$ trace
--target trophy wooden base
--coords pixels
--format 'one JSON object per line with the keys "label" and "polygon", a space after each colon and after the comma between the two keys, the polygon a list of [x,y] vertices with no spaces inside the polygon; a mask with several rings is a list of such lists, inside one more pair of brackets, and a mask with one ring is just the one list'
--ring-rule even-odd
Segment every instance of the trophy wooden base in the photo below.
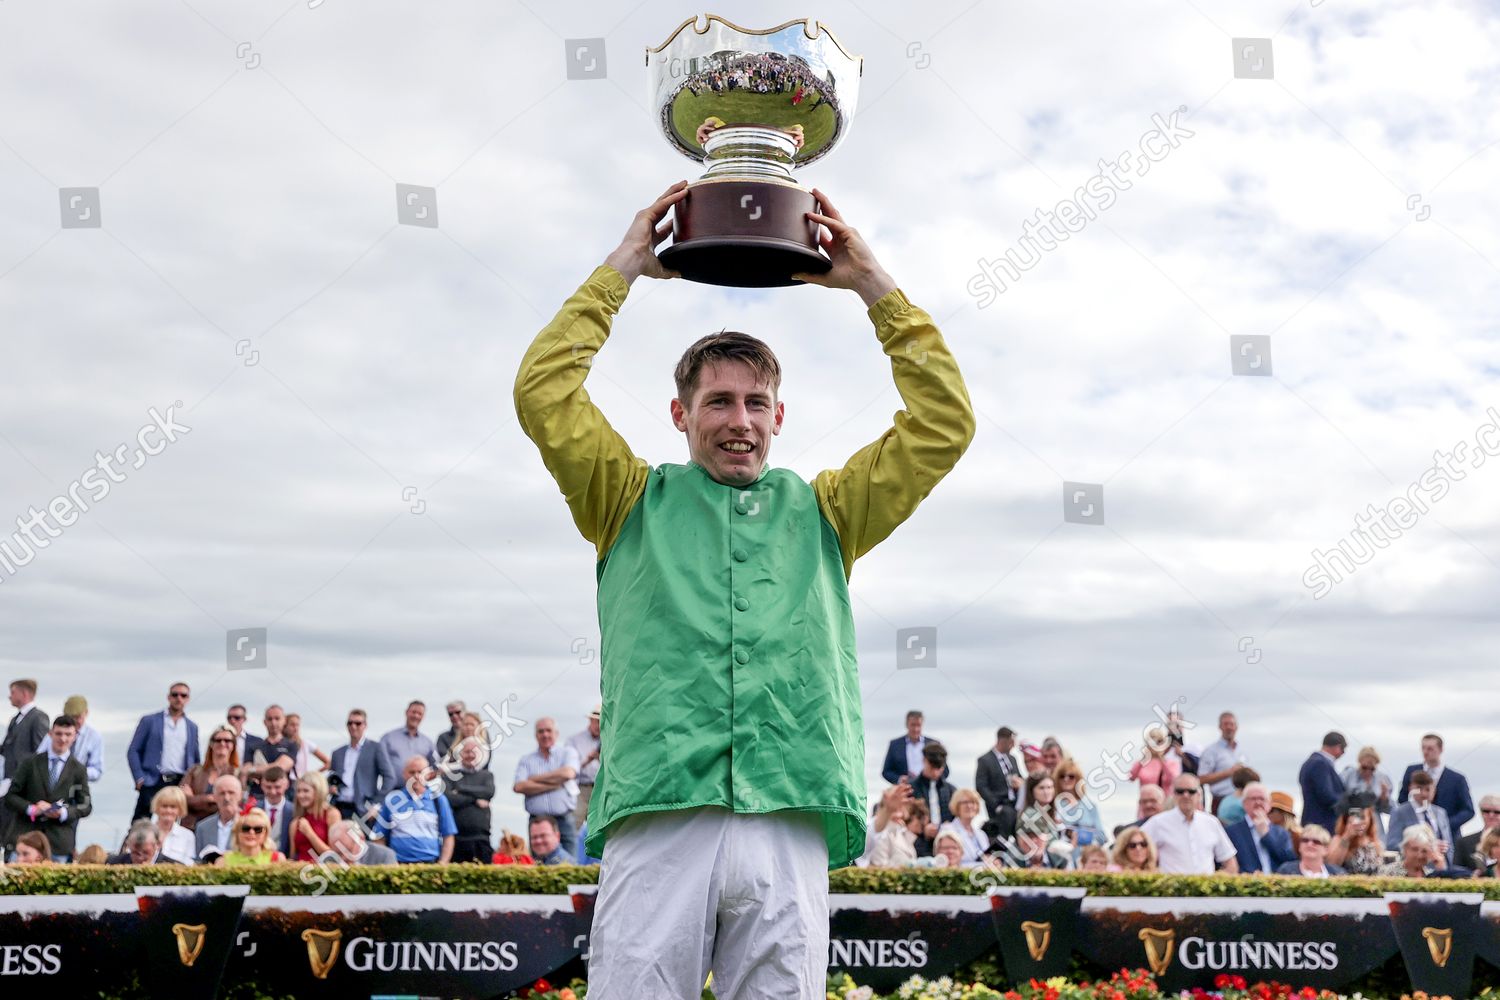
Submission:
{"label": "trophy wooden base", "polygon": [[712,179],[690,183],[687,196],[674,207],[673,244],[657,254],[662,264],[692,281],[731,287],[779,287],[803,283],[789,277],[796,273],[826,273],[832,264],[818,249],[819,225],[804,214],[817,208],[813,194],[797,185],[771,181]]}

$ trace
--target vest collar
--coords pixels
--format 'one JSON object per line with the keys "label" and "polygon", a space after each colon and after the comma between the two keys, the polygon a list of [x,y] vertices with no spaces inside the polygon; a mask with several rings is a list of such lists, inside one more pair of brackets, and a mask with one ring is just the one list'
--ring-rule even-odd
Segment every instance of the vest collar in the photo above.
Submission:
{"label": "vest collar", "polygon": [[[722,486],[727,489],[739,489],[740,487],[732,486],[721,483],[713,479],[706,469],[698,463],[690,459],[686,465],[696,470],[712,483],[716,485]],[[768,462],[763,464],[761,469],[755,480],[753,480],[751,485],[758,483],[767,475],[771,468]]]}

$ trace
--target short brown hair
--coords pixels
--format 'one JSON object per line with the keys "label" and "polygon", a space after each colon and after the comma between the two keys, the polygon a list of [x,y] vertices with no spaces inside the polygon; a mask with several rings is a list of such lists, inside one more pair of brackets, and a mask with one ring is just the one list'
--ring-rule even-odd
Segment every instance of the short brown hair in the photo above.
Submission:
{"label": "short brown hair", "polygon": [[674,374],[678,398],[685,407],[691,407],[693,394],[697,391],[702,369],[706,365],[729,361],[743,362],[750,367],[759,382],[769,385],[774,398],[781,384],[781,367],[775,355],[765,343],[747,334],[723,330],[700,339],[686,350],[677,364]]}
{"label": "short brown hair", "polygon": [[1417,786],[1434,786],[1435,783],[1430,774],[1423,770],[1414,771],[1409,781],[1410,785]]}
{"label": "short brown hair", "polygon": [[11,682],[10,687],[20,688],[26,691],[34,698],[38,688],[38,681],[28,678],[21,678]]}

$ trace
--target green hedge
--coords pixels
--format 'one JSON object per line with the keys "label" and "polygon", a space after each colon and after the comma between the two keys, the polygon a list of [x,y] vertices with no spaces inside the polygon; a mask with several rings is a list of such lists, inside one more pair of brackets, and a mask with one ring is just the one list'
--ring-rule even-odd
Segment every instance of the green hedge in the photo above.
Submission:
{"label": "green hedge", "polygon": [[[248,884],[255,895],[314,895],[324,878],[332,877],[326,892],[339,894],[426,893],[483,894],[566,894],[568,885],[596,883],[599,867],[460,865],[360,867],[319,875],[316,866],[284,865],[227,869],[168,865],[140,866],[72,866],[8,867],[0,878],[0,895],[131,893],[137,885]],[[1487,899],[1500,900],[1500,879],[1448,880],[1343,877],[1325,880],[1283,876],[1172,876],[1007,870],[1002,877],[988,871],[931,869],[865,869],[852,867],[829,873],[831,892],[953,895],[982,894],[989,885],[1086,887],[1091,896],[1249,897],[1370,898],[1388,891],[1482,892]]]}

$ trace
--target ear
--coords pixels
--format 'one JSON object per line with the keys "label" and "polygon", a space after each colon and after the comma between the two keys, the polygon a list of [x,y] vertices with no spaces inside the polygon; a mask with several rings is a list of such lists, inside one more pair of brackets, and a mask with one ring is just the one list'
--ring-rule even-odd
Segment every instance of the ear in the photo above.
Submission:
{"label": "ear", "polygon": [[686,412],[685,408],[679,399],[673,398],[670,403],[670,411],[674,426],[680,431],[686,432],[687,428],[685,420]]}
{"label": "ear", "polygon": [[777,399],[775,406],[772,431],[773,435],[779,435],[784,419],[784,403]]}

